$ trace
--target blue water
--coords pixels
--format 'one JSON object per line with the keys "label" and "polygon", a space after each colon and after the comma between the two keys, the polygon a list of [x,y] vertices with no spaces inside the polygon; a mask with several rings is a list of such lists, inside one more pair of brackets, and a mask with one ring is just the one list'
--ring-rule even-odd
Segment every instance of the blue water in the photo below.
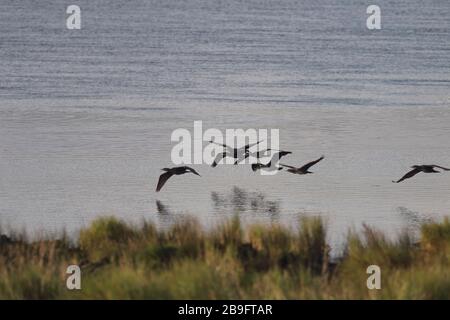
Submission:
{"label": "blue water", "polygon": [[[74,231],[101,214],[115,215],[133,222],[148,219],[164,226],[187,214],[197,216],[204,224],[213,224],[238,212],[245,221],[279,222],[293,225],[301,216],[318,215],[328,220],[331,241],[338,245],[349,228],[358,227],[364,222],[396,235],[400,229],[416,229],[421,222],[438,219],[450,213],[450,174],[422,175],[396,186],[389,181],[400,177],[412,164],[433,163],[450,166],[450,7],[449,1],[375,1],[381,7],[382,30],[371,31],[366,28],[366,1],[141,1],[76,0],[82,11],[82,30],[65,29],[66,5],[58,1],[1,1],[0,7],[0,223],[5,226],[50,232],[63,227]],[[170,165],[171,131],[181,127],[193,130],[193,120],[202,120],[204,128],[279,128],[282,147],[293,152],[284,162],[298,166],[323,154],[327,158],[314,168],[315,174],[303,177],[282,173],[269,178],[256,175],[246,166],[224,166],[213,169],[206,165],[195,166],[203,178],[182,176],[168,183],[160,194],[153,192],[161,169]]]}

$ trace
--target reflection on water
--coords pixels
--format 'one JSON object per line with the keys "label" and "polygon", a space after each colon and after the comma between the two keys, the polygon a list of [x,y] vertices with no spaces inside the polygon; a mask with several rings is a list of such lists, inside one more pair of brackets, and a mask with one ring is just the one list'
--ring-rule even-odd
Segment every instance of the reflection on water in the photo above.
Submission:
{"label": "reflection on water", "polygon": [[[247,218],[263,218],[259,221],[266,221],[273,222],[278,221],[280,214],[281,201],[268,199],[266,195],[262,192],[250,191],[235,186],[228,192],[211,192],[211,200],[213,217],[220,218],[235,216],[236,214],[240,216],[243,221]],[[165,227],[169,227],[181,218],[188,216],[196,216],[189,212],[184,211],[177,208],[173,208],[160,200],[155,200],[157,221],[160,226]],[[224,221],[218,218],[217,222]]]}
{"label": "reflection on water", "polygon": [[157,222],[160,227],[165,228],[172,226],[175,223],[178,218],[178,216],[172,212],[168,206],[159,200],[156,200],[156,204]]}
{"label": "reflection on water", "polygon": [[[249,217],[253,217],[267,219],[271,222],[279,221],[280,213],[281,201],[268,199],[266,195],[261,192],[251,191],[235,186],[228,192],[211,192],[212,214],[218,218],[222,217],[230,217],[238,214],[244,220]],[[156,209],[157,223],[163,227],[169,227],[179,219],[187,215],[192,215],[192,213],[186,212],[177,208],[172,208],[167,204],[159,200],[155,200]]]}
{"label": "reflection on water", "polygon": [[156,205],[158,214],[161,215],[165,216],[170,214],[170,213],[168,209],[161,201],[157,200],[156,201]]}
{"label": "reflection on water", "polygon": [[249,212],[255,214],[268,215],[273,220],[277,220],[280,213],[280,200],[275,200],[277,201],[267,199],[265,194],[261,192],[250,192],[241,188],[234,186],[229,194],[221,194],[217,192],[211,192],[211,199],[216,212],[237,213],[247,213]]}

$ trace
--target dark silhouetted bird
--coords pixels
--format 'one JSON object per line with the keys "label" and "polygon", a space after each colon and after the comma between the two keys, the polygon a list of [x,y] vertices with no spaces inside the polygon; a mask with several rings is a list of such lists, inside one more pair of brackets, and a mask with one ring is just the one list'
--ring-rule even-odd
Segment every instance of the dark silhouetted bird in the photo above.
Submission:
{"label": "dark silhouetted bird", "polygon": [[274,154],[269,162],[265,164],[259,163],[255,163],[251,165],[252,170],[255,171],[262,169],[277,170],[281,170],[283,169],[277,165],[279,161],[282,157],[292,153],[293,152],[287,151],[279,151]]}
{"label": "dark silhouetted bird", "polygon": [[273,150],[274,151],[279,151],[277,150],[276,150],[268,148],[269,149],[259,151],[251,152],[248,150],[246,151],[244,155],[234,162],[235,165],[239,163],[243,160],[249,157],[251,157],[259,159],[267,156],[267,153]]}
{"label": "dark silhouetted bird", "polygon": [[215,142],[211,140],[210,143],[216,144],[222,146],[226,151],[217,154],[216,157],[211,165],[212,167],[216,167],[221,160],[226,157],[231,157],[235,159],[236,160],[234,164],[237,164],[248,157],[249,155],[249,149],[257,145],[263,141],[263,140],[257,142],[252,144],[248,144],[240,148],[234,148],[229,146],[225,144]]}
{"label": "dark silhouetted bird", "polygon": [[220,161],[224,158],[230,156],[228,152],[220,152],[222,153],[218,153],[215,158],[212,164],[211,165],[213,168],[217,166]]}
{"label": "dark silhouetted bird", "polygon": [[314,172],[309,171],[309,167],[310,168],[325,158],[322,156],[318,159],[313,161],[306,164],[301,167],[295,167],[283,164],[279,164],[282,166],[288,168],[287,171],[294,174],[301,174],[299,175],[310,174]]}
{"label": "dark silhouetted bird", "polygon": [[167,181],[168,179],[174,175],[181,175],[187,173],[192,173],[196,175],[200,176],[200,174],[192,168],[191,168],[187,166],[179,166],[181,167],[165,168],[161,169],[166,172],[162,174],[161,174],[159,178],[156,190],[158,193]]}
{"label": "dark silhouetted bird", "polygon": [[406,179],[411,178],[417,174],[421,172],[428,173],[437,173],[441,172],[434,169],[437,168],[447,171],[450,171],[450,169],[436,165],[414,165],[413,167],[412,165],[413,170],[410,171],[403,176],[403,177],[396,181],[391,181],[394,183],[399,183]]}

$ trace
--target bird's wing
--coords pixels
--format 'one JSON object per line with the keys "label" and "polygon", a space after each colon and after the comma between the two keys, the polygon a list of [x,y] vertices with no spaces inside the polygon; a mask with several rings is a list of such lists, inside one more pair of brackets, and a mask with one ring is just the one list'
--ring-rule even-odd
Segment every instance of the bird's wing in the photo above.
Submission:
{"label": "bird's wing", "polygon": [[264,166],[275,166],[280,160],[284,155],[284,154],[280,152],[276,152],[272,157]]}
{"label": "bird's wing", "polygon": [[295,167],[289,165],[281,164],[280,162],[280,166],[287,167],[287,168],[296,169]]}
{"label": "bird's wing", "polygon": [[246,150],[252,148],[252,147],[257,145],[263,141],[265,140],[261,140],[257,142],[252,144],[248,144],[243,147],[242,147],[237,150]]}
{"label": "bird's wing", "polygon": [[249,151],[248,152],[249,156],[254,157],[258,159],[266,156],[263,155],[265,154],[269,151],[271,150],[267,149],[266,150],[256,151],[253,152]]}
{"label": "bird's wing", "polygon": [[401,178],[397,181],[393,181],[393,182],[398,183],[402,182],[404,180],[410,178],[414,176],[422,171],[420,168],[416,168],[412,170],[407,173]]}
{"label": "bird's wing", "polygon": [[223,147],[228,149],[233,150],[233,148],[232,148],[227,145],[222,143],[218,143],[211,140],[209,142]]}
{"label": "bird's wing", "polygon": [[211,165],[212,167],[216,167],[221,160],[227,156],[228,156],[228,153],[226,152],[220,152],[222,153],[218,153],[215,158],[212,164]]}
{"label": "bird's wing", "polygon": [[450,169],[449,168],[441,167],[443,166],[433,165],[433,167],[439,168],[446,171],[450,171]]}
{"label": "bird's wing", "polygon": [[280,156],[280,152],[276,152],[278,153],[273,154],[272,158],[266,163],[267,165],[272,164],[278,163],[281,157]]}
{"label": "bird's wing", "polygon": [[256,152],[256,156],[258,159],[262,157],[266,157],[264,155],[268,152],[272,150],[268,149],[262,151]]}
{"label": "bird's wing", "polygon": [[240,154],[234,164],[236,165],[242,161],[249,157],[250,154],[247,151],[246,153]]}
{"label": "bird's wing", "polygon": [[279,152],[278,152],[273,155],[270,161],[272,163],[274,161],[278,162],[282,157],[290,153],[282,152],[283,151]]}
{"label": "bird's wing", "polygon": [[275,153],[272,157],[272,159],[270,159],[270,163],[274,164],[279,162],[280,160],[280,159],[287,155],[293,153],[289,151],[282,151]]}
{"label": "bird's wing", "polygon": [[324,156],[321,156],[319,159],[315,160],[304,165],[299,169],[301,170],[305,170],[305,171],[309,169],[311,167],[319,162],[324,159]]}
{"label": "bird's wing", "polygon": [[156,190],[156,192],[159,192],[168,179],[173,175],[171,172],[166,172],[162,174],[161,174],[159,178]]}
{"label": "bird's wing", "polygon": [[199,176],[201,175],[194,169],[190,167],[186,167],[188,171],[189,171]]}

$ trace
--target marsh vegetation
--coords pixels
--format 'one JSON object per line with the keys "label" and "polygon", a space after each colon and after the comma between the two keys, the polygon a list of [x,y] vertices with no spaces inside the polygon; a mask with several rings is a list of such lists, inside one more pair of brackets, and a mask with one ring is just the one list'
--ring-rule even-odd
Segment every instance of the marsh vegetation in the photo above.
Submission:
{"label": "marsh vegetation", "polygon": [[[416,243],[406,231],[395,240],[390,240],[381,232],[365,225],[362,233],[349,232],[343,254],[337,259],[330,260],[330,249],[326,239],[326,226],[320,218],[303,218],[296,226],[289,228],[276,224],[243,226],[237,217],[215,227],[206,229],[193,218],[183,219],[167,229],[161,230],[151,223],[132,225],[112,217],[105,217],[94,221],[89,227],[80,231],[78,239],[73,241],[63,234],[55,238],[29,240],[23,232],[10,232],[0,238],[0,299],[351,299],[450,299],[450,220],[446,219],[440,223],[426,223],[421,228],[420,242]],[[67,290],[66,285],[66,267],[74,264],[79,265],[82,272],[82,290]],[[374,264],[380,266],[382,273],[382,286],[380,290],[368,290],[366,267]]]}

